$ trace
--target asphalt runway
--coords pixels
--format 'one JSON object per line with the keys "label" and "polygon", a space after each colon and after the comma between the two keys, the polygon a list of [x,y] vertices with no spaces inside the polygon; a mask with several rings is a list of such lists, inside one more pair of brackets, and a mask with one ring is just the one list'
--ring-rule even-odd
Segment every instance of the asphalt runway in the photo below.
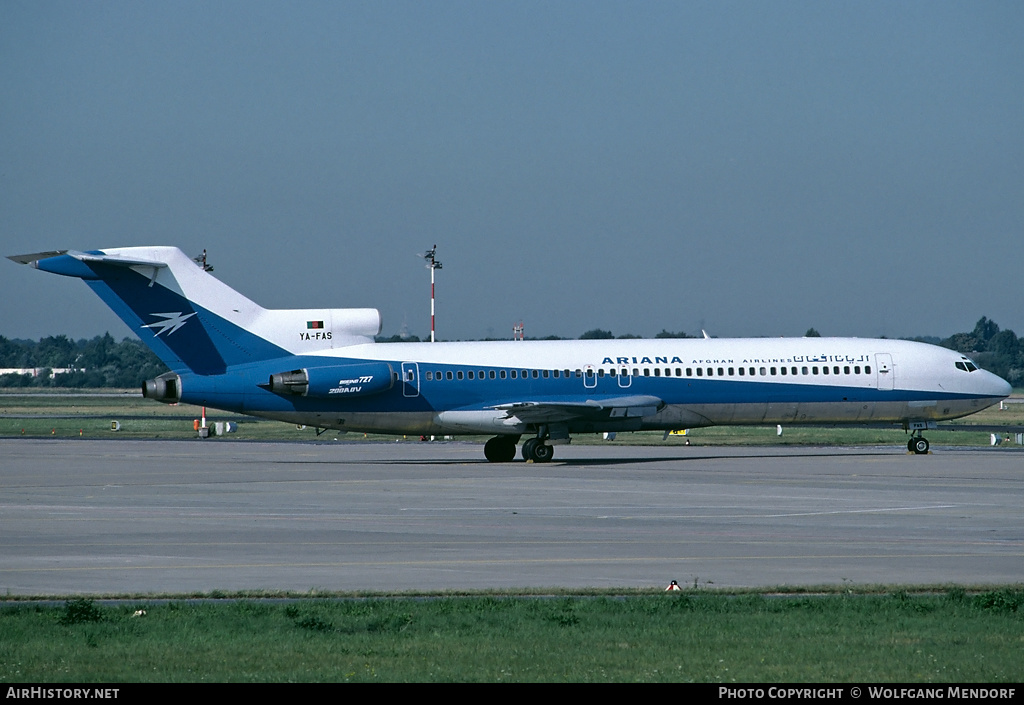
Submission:
{"label": "asphalt runway", "polygon": [[22,440],[0,440],[0,592],[15,595],[46,595],[261,590],[402,591],[534,587],[664,587],[673,579],[686,586],[714,587],[843,584],[983,584],[1024,582],[1024,448],[936,449],[930,456],[915,456],[898,447],[842,449],[780,448],[635,447],[611,444],[557,448],[555,463],[485,463],[481,445],[463,442],[417,443],[180,441]]}

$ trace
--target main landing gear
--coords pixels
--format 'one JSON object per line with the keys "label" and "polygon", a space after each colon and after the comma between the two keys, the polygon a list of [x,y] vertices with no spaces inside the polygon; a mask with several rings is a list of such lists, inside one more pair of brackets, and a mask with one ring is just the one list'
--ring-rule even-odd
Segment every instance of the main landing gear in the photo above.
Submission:
{"label": "main landing gear", "polygon": [[[498,436],[486,442],[484,448],[485,457],[490,462],[510,462],[514,460],[516,452],[516,446],[519,436]],[[540,438],[530,438],[522,444],[522,456],[524,460],[542,463],[551,461],[553,457],[553,447]]]}
{"label": "main landing gear", "polygon": [[516,444],[519,439],[519,436],[498,436],[486,442],[484,448],[484,452],[486,459],[490,462],[510,462],[515,459],[516,449]]}
{"label": "main landing gear", "polygon": [[527,461],[532,460],[538,463],[542,463],[551,461],[553,457],[553,446],[549,445],[543,440],[539,438],[532,438],[523,443],[522,450],[522,457]]}

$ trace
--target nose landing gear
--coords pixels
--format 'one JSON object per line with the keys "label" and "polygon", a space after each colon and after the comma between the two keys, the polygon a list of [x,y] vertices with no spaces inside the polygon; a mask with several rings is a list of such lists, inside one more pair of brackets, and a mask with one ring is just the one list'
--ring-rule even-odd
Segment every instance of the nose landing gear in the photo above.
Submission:
{"label": "nose landing gear", "polygon": [[[912,436],[907,445],[908,451],[917,454],[927,454],[929,451],[929,442],[922,435],[915,435],[917,436]],[[916,433],[920,434],[920,430]]]}
{"label": "nose landing gear", "polygon": [[922,436],[923,431],[927,429],[934,429],[938,428],[934,421],[924,420],[907,420],[903,422],[903,427],[905,431],[910,431],[911,436],[907,444],[908,452],[916,454],[929,454],[929,441]]}

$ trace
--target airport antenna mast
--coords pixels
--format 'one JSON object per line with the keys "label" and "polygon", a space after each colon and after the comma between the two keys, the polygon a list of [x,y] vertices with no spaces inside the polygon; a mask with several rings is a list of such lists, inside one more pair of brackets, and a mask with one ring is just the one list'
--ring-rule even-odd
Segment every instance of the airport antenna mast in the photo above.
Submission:
{"label": "airport antenna mast", "polygon": [[435,270],[442,268],[442,263],[436,260],[436,243],[432,248],[426,251],[423,256],[428,262],[426,266],[431,270],[431,303],[430,307],[431,319],[431,328],[430,341],[435,343]]}

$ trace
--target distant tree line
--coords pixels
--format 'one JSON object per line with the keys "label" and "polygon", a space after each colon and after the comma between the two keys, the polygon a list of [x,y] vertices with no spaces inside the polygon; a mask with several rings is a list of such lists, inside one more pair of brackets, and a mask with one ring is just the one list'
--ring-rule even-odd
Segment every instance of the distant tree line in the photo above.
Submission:
{"label": "distant tree line", "polygon": [[[102,336],[74,341],[63,335],[42,338],[38,341],[8,339],[0,335],[0,369],[36,369],[38,373],[0,373],[0,387],[115,387],[126,388],[139,386],[143,380],[154,377],[167,371],[167,367],[138,339],[126,338],[119,343],[108,333]],[[53,370],[70,370],[52,374]]]}
{"label": "distant tree line", "polygon": [[957,333],[943,340],[938,344],[970,356],[979,366],[1004,378],[1014,387],[1024,386],[1024,338],[1018,338],[1012,330],[1003,330],[993,321],[983,316],[977,323],[973,331],[969,333]]}
{"label": "distant tree line", "polygon": [[[578,339],[582,340],[605,339],[639,339],[643,336],[628,333],[616,336],[610,331],[599,329],[591,329],[580,335]],[[421,342],[419,336],[411,335],[404,336],[398,335],[391,336],[376,336],[375,341],[379,343],[412,342]],[[664,329],[653,337],[658,338],[687,338],[694,337],[681,332],[671,332]],[[528,337],[525,340],[567,340],[572,339],[554,335],[550,335],[542,338]],[[505,341],[509,338],[486,338],[482,340],[490,341],[497,340]]]}
{"label": "distant tree line", "polygon": [[[139,339],[126,338],[118,343],[109,333],[89,340],[74,341],[63,335],[47,337],[38,341],[10,340],[0,335],[0,368],[38,369],[40,374],[0,373],[0,387],[133,387],[166,371],[166,367]],[[1024,386],[1024,338],[1018,338],[1012,330],[1003,330],[993,321],[982,317],[971,332],[957,333],[945,339],[930,337],[915,339],[938,345],[967,354],[983,368],[998,374],[1016,387]],[[610,331],[597,328],[587,331],[578,338],[582,340],[640,338],[632,334],[615,335]],[[378,337],[376,342],[420,342],[419,336]],[[663,329],[654,338],[693,338],[682,331],[672,332]],[[805,335],[809,337],[819,337],[818,331],[811,327]],[[50,370],[72,370],[55,374],[51,378]],[[549,336],[541,340],[561,340],[559,336]]]}

